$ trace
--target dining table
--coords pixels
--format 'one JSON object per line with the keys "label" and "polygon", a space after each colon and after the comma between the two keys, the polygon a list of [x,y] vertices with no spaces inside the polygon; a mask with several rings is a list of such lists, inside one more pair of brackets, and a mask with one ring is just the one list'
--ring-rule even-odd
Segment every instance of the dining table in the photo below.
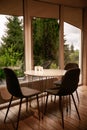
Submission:
{"label": "dining table", "polygon": [[[54,82],[54,78],[56,78],[57,79],[59,77],[63,76],[66,73],[66,70],[63,70],[63,69],[43,69],[41,71],[40,70],[36,71],[35,69],[34,70],[28,70],[24,72],[25,75],[29,77],[31,76],[31,77],[36,77],[36,80],[39,79],[39,82],[41,80],[45,81],[45,85],[43,85],[43,83],[42,82],[40,82],[42,84],[40,85],[41,87],[40,88],[41,88],[41,93],[43,93],[45,91],[45,89],[47,89],[48,84],[47,83],[48,80],[52,86],[53,82]],[[42,104],[43,104],[43,100],[42,100]],[[42,117],[43,117],[43,114],[42,114]],[[45,87],[44,86],[45,86]],[[43,99],[43,98],[42,99]],[[43,112],[42,113],[43,113]]]}
{"label": "dining table", "polygon": [[[34,78],[36,81],[38,78],[39,80],[44,80],[45,79],[46,82],[48,79],[51,79],[51,80],[55,78],[57,78],[63,76],[65,74],[66,70],[63,69],[42,69],[41,71],[40,70],[39,71],[37,71],[35,69],[34,70],[28,70],[23,73],[27,76],[30,77],[31,76],[31,77],[36,77],[36,78]],[[47,85],[45,84],[45,89]],[[32,78],[33,79],[33,78]],[[29,82],[29,81],[28,82]]]}
{"label": "dining table", "polygon": [[[58,78],[64,75],[66,71],[67,70],[61,69],[41,69],[41,71],[39,70],[34,70],[36,69],[32,70],[28,70],[23,73],[27,76],[28,76],[28,83],[30,80],[29,76],[30,77],[31,75],[32,78],[31,79],[38,80],[36,79],[41,80],[45,80],[47,82],[48,79],[52,79],[51,80],[55,78]],[[46,84],[45,82],[45,89],[47,85]],[[32,81],[33,81],[34,80],[32,80]]]}
{"label": "dining table", "polygon": [[54,77],[63,76],[65,74],[66,70],[60,69],[44,69],[40,71],[30,70],[28,70],[24,72],[25,75],[36,76],[37,76],[40,77],[38,76],[43,77]]}

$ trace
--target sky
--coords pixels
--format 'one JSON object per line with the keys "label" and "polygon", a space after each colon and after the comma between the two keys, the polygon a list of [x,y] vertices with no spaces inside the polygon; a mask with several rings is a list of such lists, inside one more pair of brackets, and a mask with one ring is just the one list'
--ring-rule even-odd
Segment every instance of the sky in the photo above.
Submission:
{"label": "sky", "polygon": [[[64,23],[64,39],[66,40],[66,44],[70,44],[71,46],[73,44],[74,45],[74,49],[79,49],[80,43],[81,37],[80,39],[81,35],[80,29],[77,28],[66,23]],[[5,28],[6,19],[5,15],[0,15],[0,40],[1,42],[1,37],[5,34],[6,26]]]}
{"label": "sky", "polygon": [[[4,15],[0,15],[0,39],[1,39],[2,35],[4,35],[5,32],[4,32],[6,28],[5,25],[6,21],[6,17]],[[0,40],[0,41],[1,41],[1,40]]]}
{"label": "sky", "polygon": [[81,30],[77,28],[76,27],[66,23],[64,23],[64,38],[66,41],[66,45],[68,42],[71,46],[73,44],[75,49],[79,49],[81,41]]}

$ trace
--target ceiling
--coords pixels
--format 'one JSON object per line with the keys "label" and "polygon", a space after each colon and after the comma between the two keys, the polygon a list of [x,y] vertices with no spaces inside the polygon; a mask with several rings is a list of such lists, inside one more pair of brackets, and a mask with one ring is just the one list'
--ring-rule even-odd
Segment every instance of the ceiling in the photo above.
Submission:
{"label": "ceiling", "polygon": [[57,4],[67,6],[74,7],[83,8],[87,8],[87,0],[35,0],[33,1],[46,2],[52,4]]}
{"label": "ceiling", "polygon": [[[26,1],[24,0],[0,0],[0,14],[16,15],[20,16],[23,15],[23,1]],[[47,3],[52,5],[55,4],[67,6],[78,8],[87,8],[87,0],[31,0],[27,2],[33,1],[34,2],[38,2]]]}
{"label": "ceiling", "polygon": [[5,14],[10,15],[19,15],[17,16],[23,15],[23,3],[22,5],[23,1],[24,0],[0,0],[0,14],[4,14],[7,15]]}

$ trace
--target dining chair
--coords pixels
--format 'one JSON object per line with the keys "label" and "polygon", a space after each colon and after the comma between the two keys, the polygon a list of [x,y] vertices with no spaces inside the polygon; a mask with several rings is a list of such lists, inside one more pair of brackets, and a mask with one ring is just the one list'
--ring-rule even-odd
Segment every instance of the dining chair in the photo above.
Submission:
{"label": "dining chair", "polygon": [[48,100],[48,96],[51,95],[59,96],[59,106],[61,111],[62,121],[62,126],[64,129],[64,119],[63,110],[63,106],[62,99],[63,97],[68,95],[72,97],[75,108],[78,115],[79,121],[81,119],[79,113],[75,100],[73,94],[75,90],[76,92],[76,90],[78,86],[80,71],[80,69],[78,68],[74,68],[76,69],[71,69],[67,71],[66,71],[65,75],[64,75],[62,80],[60,84],[60,88],[54,88],[48,89],[46,90],[47,94],[46,103],[44,113],[45,115],[46,112]]}
{"label": "dining chair", "polygon": [[[67,63],[64,68],[65,70],[69,70],[73,68],[79,68],[78,64],[73,62],[69,62],[71,63]],[[54,85],[56,85],[56,87],[59,87],[61,83],[61,81],[63,77],[59,80],[54,82]],[[78,101],[79,101],[79,97],[77,89],[76,88],[76,93]],[[56,97],[55,96],[55,98],[56,98]]]}
{"label": "dining chair", "polygon": [[78,64],[73,62],[69,62],[71,63],[67,63],[64,68],[66,70],[68,70],[74,68],[79,68]]}
{"label": "dining chair", "polygon": [[30,98],[34,96],[36,96],[38,108],[38,112],[39,118],[40,120],[40,113],[39,106],[39,102],[38,98],[40,91],[36,90],[37,89],[33,89],[26,87],[20,87],[20,85],[17,77],[15,73],[12,69],[8,68],[4,68],[4,70],[6,78],[7,89],[8,91],[11,95],[11,96],[7,110],[4,120],[4,122],[5,124],[6,120],[9,110],[9,109],[11,105],[12,100],[13,102],[13,97],[15,97],[19,99],[20,99],[19,110],[17,120],[16,130],[18,130],[19,121],[21,109],[22,101],[23,98],[27,99],[26,100],[26,112],[28,109],[28,98]]}

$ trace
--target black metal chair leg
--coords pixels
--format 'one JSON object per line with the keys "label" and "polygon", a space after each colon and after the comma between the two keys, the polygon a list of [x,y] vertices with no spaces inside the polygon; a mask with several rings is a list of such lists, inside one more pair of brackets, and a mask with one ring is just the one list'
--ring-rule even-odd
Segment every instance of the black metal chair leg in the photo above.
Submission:
{"label": "black metal chair leg", "polygon": [[19,109],[17,122],[16,130],[18,130],[19,121],[21,109],[22,99],[21,97],[20,102]]}
{"label": "black metal chair leg", "polygon": [[74,104],[75,107],[79,118],[79,120],[81,120],[79,112],[75,101],[73,94],[71,94]]}
{"label": "black metal chair leg", "polygon": [[26,112],[28,112],[28,98],[26,98]]}
{"label": "black metal chair leg", "polygon": [[54,102],[56,102],[56,94],[54,97]]}
{"label": "black metal chair leg", "polygon": [[11,97],[8,108],[4,119],[4,123],[6,122],[7,114],[8,116],[9,108],[10,108],[13,97],[12,95]]}
{"label": "black metal chair leg", "polygon": [[78,101],[79,103],[79,96],[77,91],[76,89],[76,93]]}
{"label": "black metal chair leg", "polygon": [[44,111],[44,115],[46,112],[47,107],[48,97],[48,92],[47,94],[46,103]]}
{"label": "black metal chair leg", "polygon": [[68,98],[68,111],[71,112],[71,95],[69,95]]}
{"label": "black metal chair leg", "polygon": [[62,120],[62,126],[64,130],[64,121],[63,110],[62,101],[62,97],[60,95],[59,100],[59,104],[61,112]]}
{"label": "black metal chair leg", "polygon": [[40,119],[40,109],[39,104],[38,95],[36,95],[37,99],[37,103],[38,109],[39,121]]}

